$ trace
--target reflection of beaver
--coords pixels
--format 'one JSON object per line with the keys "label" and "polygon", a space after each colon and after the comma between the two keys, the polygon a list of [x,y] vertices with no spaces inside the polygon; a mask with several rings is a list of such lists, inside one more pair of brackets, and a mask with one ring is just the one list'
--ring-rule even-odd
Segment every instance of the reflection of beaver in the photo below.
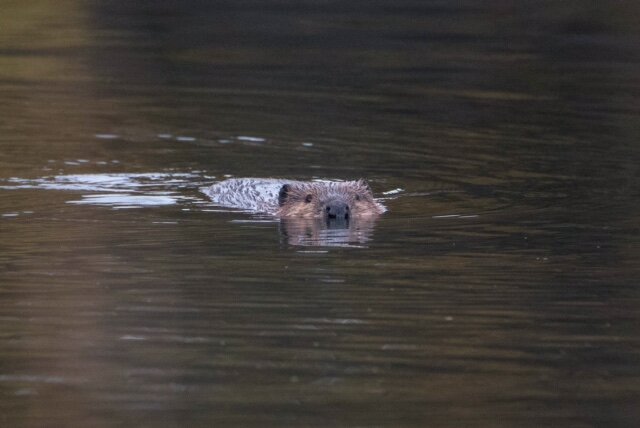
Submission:
{"label": "reflection of beaver", "polygon": [[376,216],[386,211],[385,207],[374,199],[369,187],[363,180],[342,182],[318,181],[309,182],[269,179],[243,178],[222,181],[202,190],[214,203],[224,206],[238,208],[271,214],[283,218],[320,218],[339,221]]}
{"label": "reflection of beaver", "polygon": [[366,216],[367,217],[354,218],[349,221],[331,221],[315,218],[302,218],[284,217],[280,219],[279,228],[283,241],[291,245],[308,246],[349,247],[357,246],[361,246],[371,240],[374,228],[376,217]]}

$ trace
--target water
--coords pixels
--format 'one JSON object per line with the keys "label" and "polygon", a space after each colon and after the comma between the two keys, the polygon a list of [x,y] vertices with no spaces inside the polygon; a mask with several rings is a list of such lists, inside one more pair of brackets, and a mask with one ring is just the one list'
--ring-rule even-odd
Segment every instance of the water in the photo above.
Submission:
{"label": "water", "polygon": [[[634,2],[455,2],[379,1],[109,2],[68,0],[5,4],[0,19],[0,291],[0,419],[2,426],[323,426],[634,427],[639,417],[640,382],[638,261],[640,40],[636,21],[640,7]],[[197,188],[230,176],[283,177],[294,179],[366,179],[390,210],[356,235],[212,206]]]}

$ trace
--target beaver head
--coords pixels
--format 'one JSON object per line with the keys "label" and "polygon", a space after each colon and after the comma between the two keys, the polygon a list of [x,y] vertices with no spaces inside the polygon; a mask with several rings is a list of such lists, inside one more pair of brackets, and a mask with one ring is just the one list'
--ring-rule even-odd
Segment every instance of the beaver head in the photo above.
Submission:
{"label": "beaver head", "polygon": [[383,205],[374,200],[371,190],[364,180],[337,182],[311,182],[284,184],[279,191],[277,215],[281,217],[322,218],[329,220],[338,220],[343,221],[358,217],[375,216],[386,211]]}

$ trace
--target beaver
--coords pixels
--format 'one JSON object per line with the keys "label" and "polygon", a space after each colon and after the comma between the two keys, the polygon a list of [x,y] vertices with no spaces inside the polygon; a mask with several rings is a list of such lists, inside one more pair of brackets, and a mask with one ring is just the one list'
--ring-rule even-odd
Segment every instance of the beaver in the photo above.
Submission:
{"label": "beaver", "polygon": [[327,220],[347,221],[352,219],[376,216],[385,212],[386,208],[379,202],[375,200],[368,185],[364,180],[350,181],[300,181],[273,179],[251,178],[235,178],[222,181],[206,188],[200,189],[215,203],[222,206],[237,208],[269,214],[281,218],[321,218]]}

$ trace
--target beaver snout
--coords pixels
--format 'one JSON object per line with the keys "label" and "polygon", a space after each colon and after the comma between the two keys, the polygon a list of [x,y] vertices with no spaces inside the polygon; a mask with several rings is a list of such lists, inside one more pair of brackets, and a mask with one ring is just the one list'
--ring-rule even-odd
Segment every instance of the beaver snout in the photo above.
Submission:
{"label": "beaver snout", "polygon": [[340,201],[332,201],[327,203],[325,208],[326,212],[327,218],[332,219],[349,219],[350,209],[347,203]]}

